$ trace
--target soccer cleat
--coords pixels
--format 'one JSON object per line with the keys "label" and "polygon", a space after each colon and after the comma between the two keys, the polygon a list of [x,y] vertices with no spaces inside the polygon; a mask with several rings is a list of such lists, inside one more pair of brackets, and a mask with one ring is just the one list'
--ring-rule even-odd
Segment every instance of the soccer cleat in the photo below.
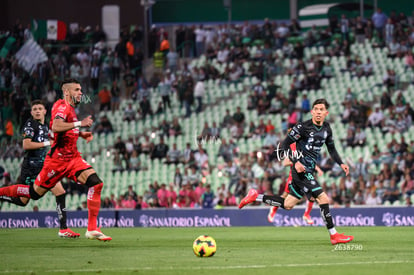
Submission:
{"label": "soccer cleat", "polygon": [[269,223],[273,223],[275,216],[275,215],[277,211],[278,207],[273,206],[273,207],[270,208],[267,218]]}
{"label": "soccer cleat", "polygon": [[258,195],[258,192],[254,189],[250,189],[248,193],[241,201],[238,207],[241,209],[242,208],[246,205],[255,201]]}
{"label": "soccer cleat", "polygon": [[79,238],[80,236],[80,234],[72,231],[70,228],[66,228],[68,229],[63,229],[59,230],[58,235],[59,237],[64,238]]}
{"label": "soccer cleat", "polygon": [[110,241],[113,239],[109,236],[107,236],[103,234],[100,230],[100,228],[98,228],[98,229],[90,231],[86,231],[85,236],[87,238],[92,240],[95,239],[101,241]]}
{"label": "soccer cleat", "polygon": [[332,245],[334,245],[340,243],[347,243],[353,240],[353,236],[347,236],[343,234],[337,233],[335,234],[330,236],[330,238]]}
{"label": "soccer cleat", "polygon": [[307,224],[312,225],[314,223],[311,217],[309,216],[311,215],[303,215],[303,219]]}

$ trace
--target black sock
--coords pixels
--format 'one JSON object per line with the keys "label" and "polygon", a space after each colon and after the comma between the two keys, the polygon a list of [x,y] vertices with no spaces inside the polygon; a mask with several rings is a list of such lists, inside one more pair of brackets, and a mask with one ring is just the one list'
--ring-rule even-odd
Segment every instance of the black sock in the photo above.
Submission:
{"label": "black sock", "polygon": [[333,220],[331,215],[330,213],[329,204],[319,204],[322,218],[324,221],[328,230],[334,228]]}
{"label": "black sock", "polygon": [[284,201],[285,199],[277,195],[269,196],[271,195],[263,195],[263,202],[272,206],[276,206],[279,207],[284,208]]}
{"label": "black sock", "polygon": [[66,194],[61,194],[63,195],[56,196],[56,208],[58,215],[58,216],[60,223],[60,229],[67,229],[67,216],[66,211],[65,198]]}
{"label": "black sock", "polygon": [[4,201],[12,203],[19,206],[26,206],[27,204],[28,203],[23,203],[20,199],[19,197],[12,197],[4,196],[0,196],[0,201]]}

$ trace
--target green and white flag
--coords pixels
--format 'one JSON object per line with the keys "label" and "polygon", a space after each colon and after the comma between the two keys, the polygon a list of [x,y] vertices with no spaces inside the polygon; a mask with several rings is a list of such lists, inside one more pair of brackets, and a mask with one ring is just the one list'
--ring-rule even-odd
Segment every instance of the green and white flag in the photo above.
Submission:
{"label": "green and white flag", "polygon": [[48,58],[46,54],[40,46],[32,39],[30,39],[22,46],[16,54],[15,56],[18,61],[18,65],[22,67],[24,69],[31,74],[33,73],[37,66],[37,64],[44,62],[48,60]]}
{"label": "green and white flag", "polygon": [[63,21],[55,20],[33,20],[32,25],[32,32],[35,38],[37,39],[60,40],[64,40],[66,37],[67,29],[66,25]]}
{"label": "green and white flag", "polygon": [[9,51],[16,40],[14,37],[10,36],[6,41],[3,46],[3,47],[0,51],[0,58],[6,58],[9,52]]}

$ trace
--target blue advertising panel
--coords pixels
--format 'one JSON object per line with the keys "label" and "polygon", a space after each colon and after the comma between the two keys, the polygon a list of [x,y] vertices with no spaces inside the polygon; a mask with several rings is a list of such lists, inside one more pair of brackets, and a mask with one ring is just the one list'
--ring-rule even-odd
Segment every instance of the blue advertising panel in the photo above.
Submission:
{"label": "blue advertising panel", "polygon": [[[103,227],[221,227],[244,226],[308,226],[302,219],[303,209],[294,209],[290,211],[280,209],[277,213],[273,224],[268,223],[267,218],[268,208],[250,208],[241,210],[235,209],[224,209],[220,210],[208,209],[198,209],[178,210],[172,209],[150,210],[109,210],[101,211],[98,218],[99,225]],[[414,209],[410,207],[391,207],[389,208],[342,208],[332,209],[332,213],[334,220],[335,226],[414,226]],[[50,228],[55,228],[60,226],[56,212],[0,212],[0,228],[37,228],[41,227]],[[87,227],[87,211],[68,211],[68,227]],[[314,209],[311,214],[314,222],[313,226],[325,226],[318,210]]]}

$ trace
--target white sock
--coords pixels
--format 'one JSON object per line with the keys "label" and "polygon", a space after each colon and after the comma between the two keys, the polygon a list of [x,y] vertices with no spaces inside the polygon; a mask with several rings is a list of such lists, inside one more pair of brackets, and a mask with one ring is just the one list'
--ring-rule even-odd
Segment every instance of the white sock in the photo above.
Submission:
{"label": "white sock", "polygon": [[332,227],[334,228],[328,229],[331,236],[332,235],[333,235],[337,233],[337,232],[335,228],[336,227]]}
{"label": "white sock", "polygon": [[263,197],[264,195],[263,194],[259,194],[256,199],[256,201],[261,202],[263,202]]}

